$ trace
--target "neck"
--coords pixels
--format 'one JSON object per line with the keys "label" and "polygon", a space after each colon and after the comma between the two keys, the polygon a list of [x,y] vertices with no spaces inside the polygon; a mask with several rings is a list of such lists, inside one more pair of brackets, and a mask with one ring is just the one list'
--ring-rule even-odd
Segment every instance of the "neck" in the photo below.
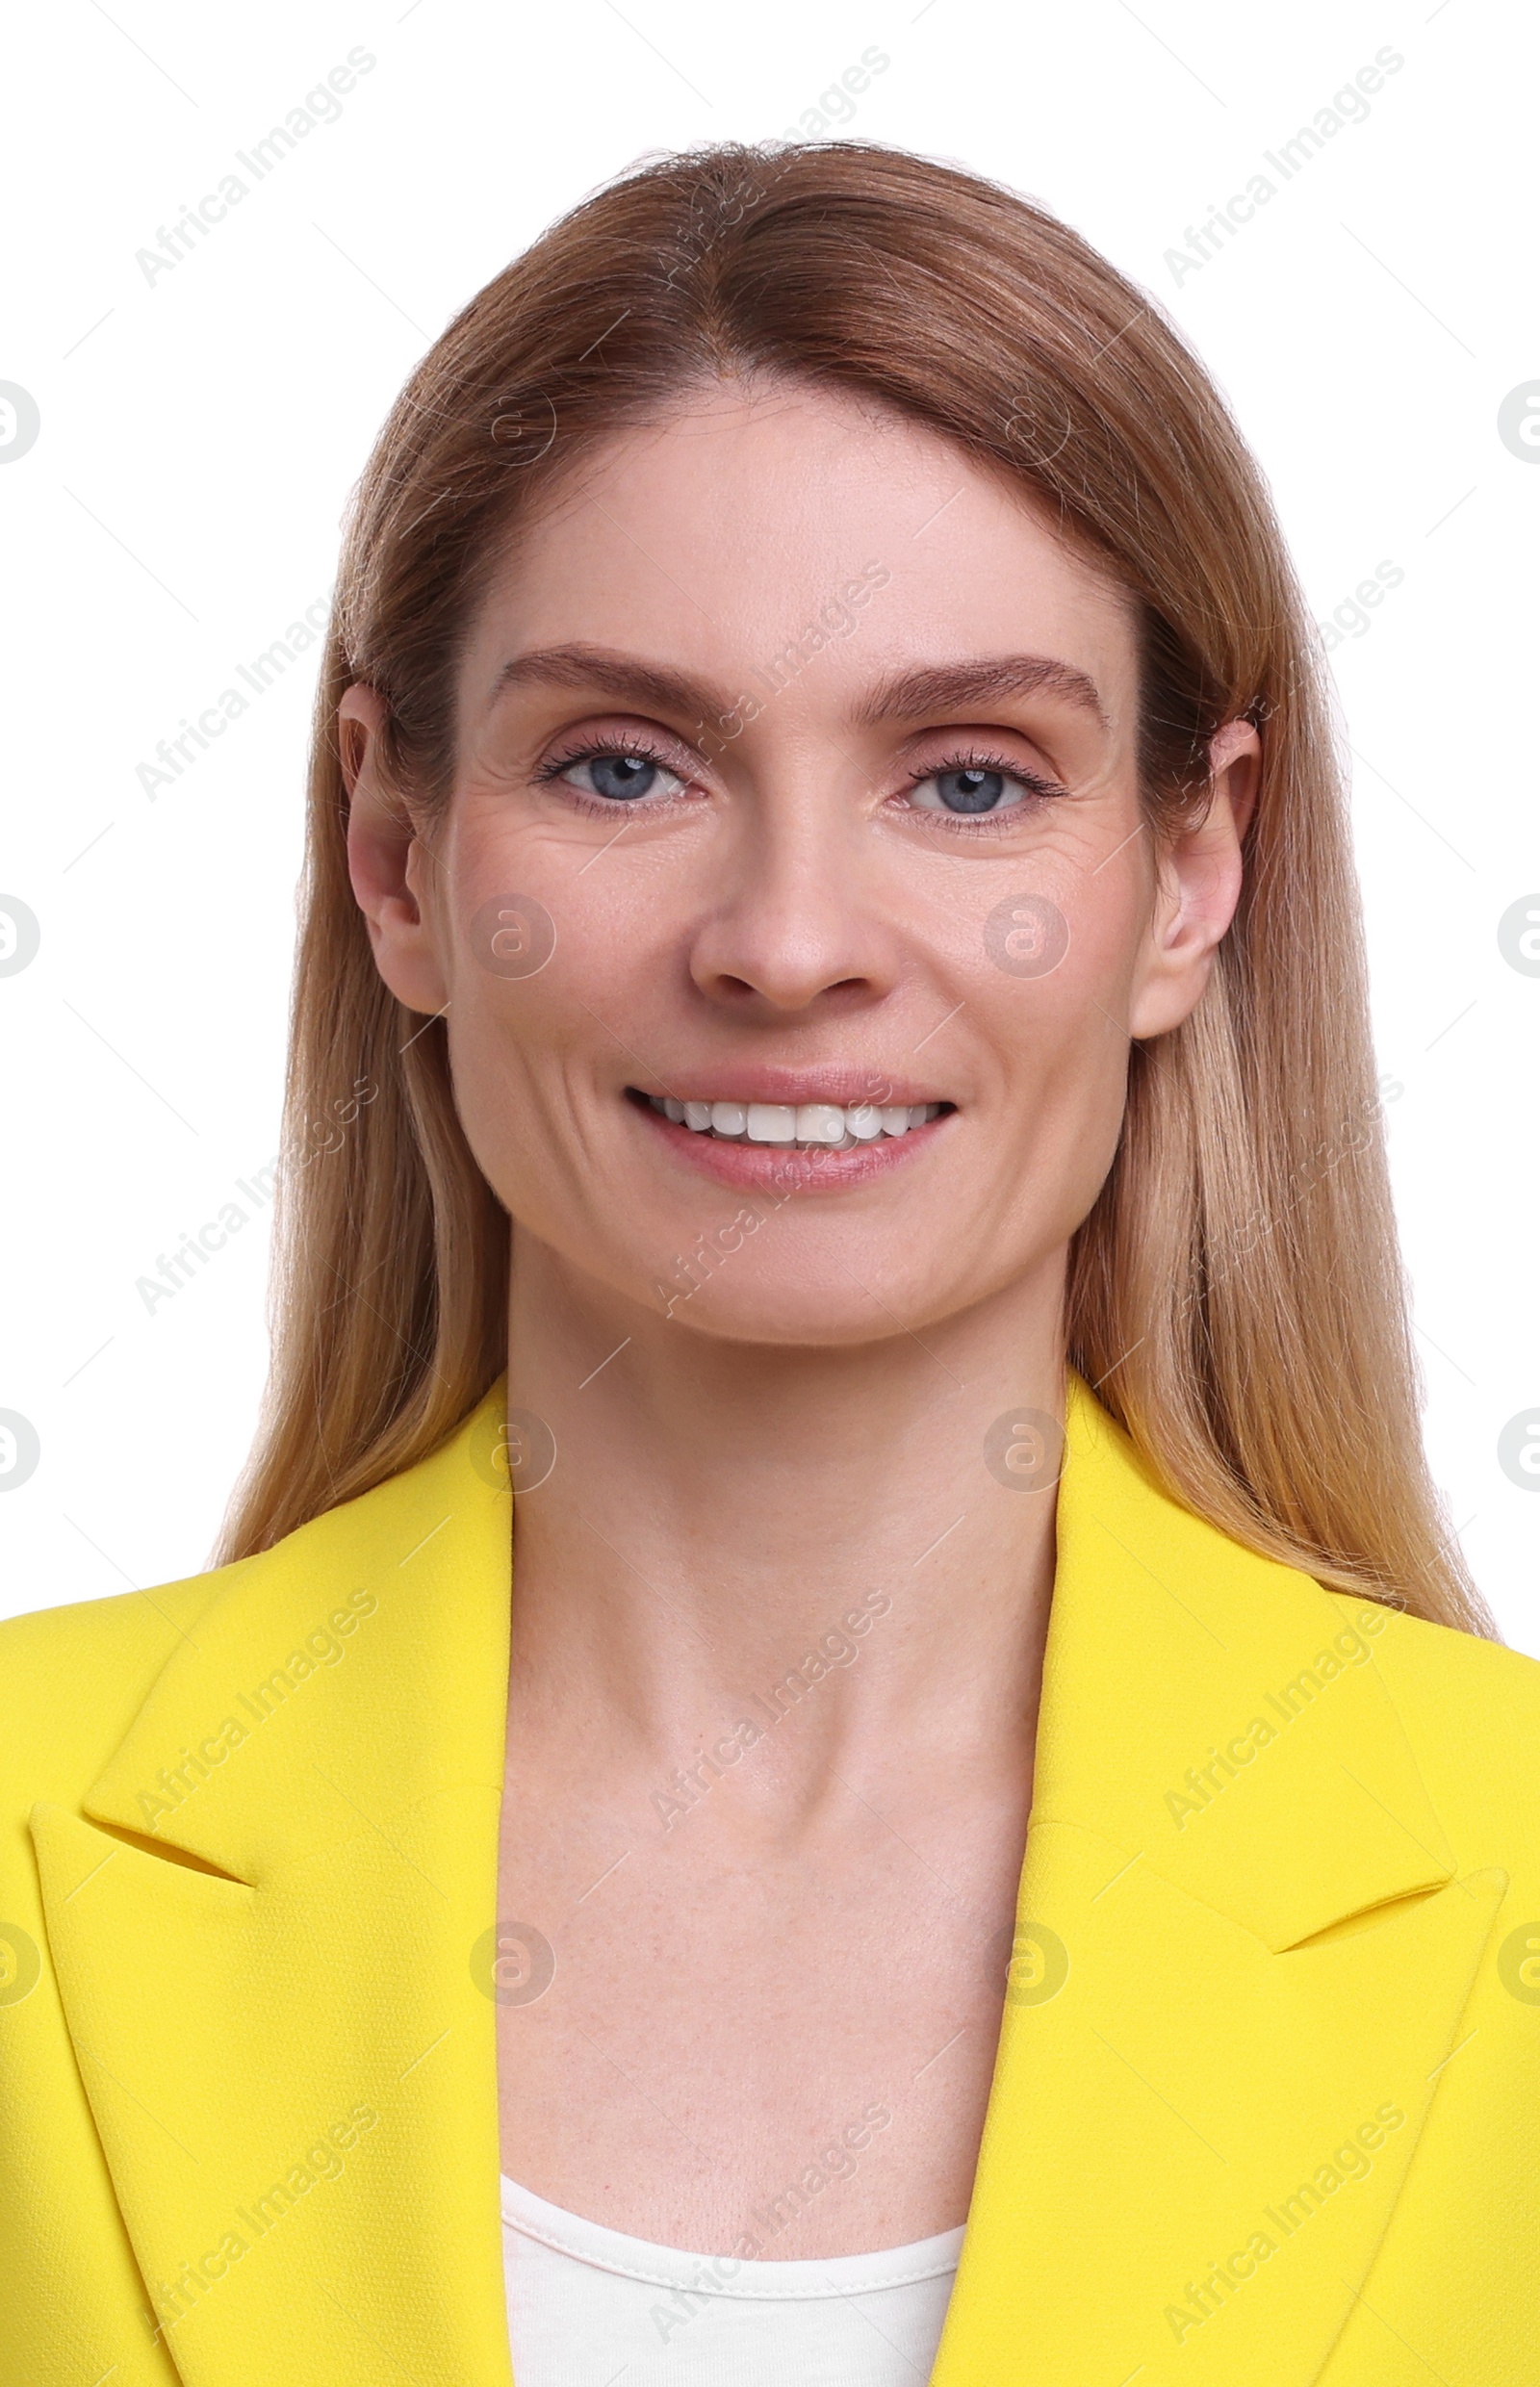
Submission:
{"label": "neck", "polygon": [[1023,1408],[1063,1424],[1063,1248],[1041,1270],[962,1315],[852,1347],[817,1348],[735,1344],[640,1308],[568,1268],[549,1247],[516,1235],[510,1295],[509,1406],[545,1420],[558,1451],[547,1482],[516,1499],[511,1718],[547,1745],[605,1749],[605,1769],[664,1784],[709,1751],[737,1729],[774,1741],[774,1763],[751,1768],[786,1818],[816,1809],[831,1784],[897,1776],[983,1780],[1029,1767],[1054,1566],[1054,1486],[1021,1489],[989,1429]]}

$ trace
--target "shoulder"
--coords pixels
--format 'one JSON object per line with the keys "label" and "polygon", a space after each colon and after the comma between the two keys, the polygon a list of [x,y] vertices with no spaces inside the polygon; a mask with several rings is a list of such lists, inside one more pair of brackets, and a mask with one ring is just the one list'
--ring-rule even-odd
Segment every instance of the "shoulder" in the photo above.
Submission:
{"label": "shoulder", "polygon": [[1497,1820],[1540,1841],[1540,1661],[1498,1642],[1332,1592],[1346,1632],[1361,1634],[1400,1719],[1435,1806],[1444,1816],[1477,1828]]}
{"label": "shoulder", "polygon": [[43,1800],[77,1809],[152,1700],[179,1683],[190,1697],[237,1657],[264,1676],[309,1633],[321,1632],[336,1604],[358,1609],[360,1584],[407,1585],[421,1604],[425,1577],[456,1593],[468,1575],[485,1574],[506,1555],[508,1487],[497,1448],[501,1379],[434,1450],[366,1490],[319,1513],[267,1548],[221,1567],[110,1598],[36,1611],[0,1622],[0,1832]]}
{"label": "shoulder", "polygon": [[231,1566],[143,1590],[22,1614],[0,1623],[0,1801],[8,1817],[41,1796],[77,1800],[117,1745],[167,1662],[194,1632],[199,1619],[239,1571]]}
{"label": "shoulder", "polygon": [[1434,1701],[1442,1709],[1454,1701],[1479,1700],[1494,1721],[1492,1710],[1519,1717],[1540,1717],[1540,1661],[1503,1644],[1334,1590],[1327,1594],[1347,1629],[1355,1629],[1371,1641],[1376,1661],[1394,1675],[1400,1691],[1410,1698]]}

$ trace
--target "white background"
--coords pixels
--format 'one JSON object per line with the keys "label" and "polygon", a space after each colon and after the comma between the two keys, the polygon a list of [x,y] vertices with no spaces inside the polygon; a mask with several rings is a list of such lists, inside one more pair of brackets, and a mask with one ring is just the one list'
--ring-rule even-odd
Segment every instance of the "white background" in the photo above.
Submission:
{"label": "white background", "polygon": [[[1249,10],[1171,0],[988,10],[969,0],[734,9],[686,0],[568,0],[559,11],[436,1],[223,8],[64,0],[13,20],[10,40],[8,281],[0,375],[33,394],[42,424],[33,449],[0,465],[7,662],[0,886],[40,919],[38,959],[0,981],[6,1123],[0,1406],[32,1421],[41,1460],[0,1502],[0,1613],[148,1586],[201,1568],[251,1434],[265,1364],[266,1210],[153,1315],[135,1287],[275,1155],[314,649],[153,800],[137,770],[331,586],[340,512],[389,403],[415,359],[475,291],[571,202],[645,151],[787,133],[869,46],[888,60],[841,129],[991,173],[1059,212],[1172,310],[1217,375],[1271,480],[1315,614],[1323,621],[1382,560],[1405,578],[1331,656],[1354,759],[1353,814],[1370,927],[1379,1065],[1402,1090],[1389,1107],[1395,1178],[1426,1383],[1425,1439],[1473,1566],[1513,1643],[1540,1656],[1540,1476],[1509,1480],[1498,1436],[1540,1392],[1534,1095],[1540,981],[1503,961],[1498,920],[1540,885],[1531,719],[1538,449],[1518,457],[1498,437],[1499,404],[1540,367],[1533,312],[1533,27],[1478,0]],[[148,280],[136,257],[357,46],[375,61],[342,105],[173,268]],[[1166,254],[1250,175],[1386,45],[1404,64],[1220,253],[1178,277]]]}

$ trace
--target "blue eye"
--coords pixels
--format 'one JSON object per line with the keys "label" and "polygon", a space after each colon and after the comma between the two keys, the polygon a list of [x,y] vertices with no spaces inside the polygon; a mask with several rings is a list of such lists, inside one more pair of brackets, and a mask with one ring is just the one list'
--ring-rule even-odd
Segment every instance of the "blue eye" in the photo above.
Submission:
{"label": "blue eye", "polygon": [[939,774],[937,779],[937,790],[942,803],[950,809],[971,813],[995,809],[1006,788],[1003,774],[979,770],[966,770]]}
{"label": "blue eye", "polygon": [[911,782],[908,797],[914,808],[966,820],[1031,808],[1041,801],[1063,792],[1056,784],[1023,766],[1011,764],[1004,757],[963,754]]}
{"label": "blue eye", "polygon": [[671,795],[680,791],[683,783],[654,757],[646,753],[615,748],[598,749],[557,764],[552,773],[580,791],[610,801],[632,802],[655,794]]}

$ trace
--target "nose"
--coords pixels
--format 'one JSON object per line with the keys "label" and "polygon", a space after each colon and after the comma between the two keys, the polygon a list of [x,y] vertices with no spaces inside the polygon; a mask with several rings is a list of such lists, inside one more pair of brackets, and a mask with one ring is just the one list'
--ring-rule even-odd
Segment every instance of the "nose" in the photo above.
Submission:
{"label": "nose", "polygon": [[899,921],[881,902],[877,859],[865,844],[872,832],[839,817],[837,796],[808,790],[792,803],[767,803],[742,830],[725,872],[716,877],[693,941],[690,963],[693,983],[709,1001],[749,1021],[860,1009],[883,998],[898,982],[901,966]]}

